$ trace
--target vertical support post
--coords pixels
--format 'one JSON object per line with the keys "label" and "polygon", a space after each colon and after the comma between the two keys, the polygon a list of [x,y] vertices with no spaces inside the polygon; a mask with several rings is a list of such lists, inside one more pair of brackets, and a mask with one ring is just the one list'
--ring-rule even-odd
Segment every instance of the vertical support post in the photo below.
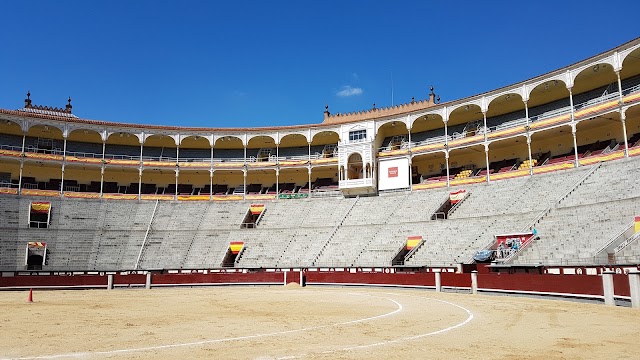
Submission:
{"label": "vertical support post", "polygon": [[578,152],[577,148],[576,133],[575,112],[574,104],[573,99],[572,92],[572,88],[568,86],[568,90],[570,95],[570,97],[571,123],[572,132],[574,147],[574,154],[575,158],[574,167],[578,167],[579,165]]}
{"label": "vertical support post", "polygon": [[152,274],[149,272],[147,272],[146,275],[145,289],[149,290],[151,287],[152,278]]}
{"label": "vertical support post", "polygon": [[478,291],[478,274],[477,270],[473,270],[471,273],[471,292],[473,295],[477,295]]}
{"label": "vertical support post", "polygon": [[628,147],[629,147],[628,142],[627,136],[626,121],[626,113],[623,111],[620,112],[621,116],[621,121],[623,129],[624,143],[624,154],[625,158],[629,158]]}
{"label": "vertical support post", "polygon": [[65,165],[64,160],[61,167],[61,179],[59,192],[59,196],[62,197],[63,197],[64,181]]}
{"label": "vertical support post", "polygon": [[246,199],[246,193],[247,191],[246,187],[247,169],[246,165],[245,163],[245,167],[243,170],[243,200]]}
{"label": "vertical support post", "polygon": [[102,144],[102,155],[101,172],[100,191],[100,198],[104,197],[103,196],[104,175],[105,167],[105,156],[106,140],[103,139]]}
{"label": "vertical support post", "polygon": [[64,193],[64,177],[66,161],[66,157],[67,139],[67,135],[63,133],[63,158],[61,170],[61,175],[60,192],[60,196],[62,197]]}
{"label": "vertical support post", "polygon": [[636,269],[631,269],[628,274],[628,278],[630,290],[631,304],[633,308],[640,308],[640,272]]}
{"label": "vertical support post", "polygon": [[22,146],[21,154],[20,159],[19,183],[18,186],[18,194],[21,194],[22,186],[23,166],[24,164],[25,152],[26,132],[23,131]]}
{"label": "vertical support post", "polygon": [[435,291],[437,292],[441,292],[442,290],[441,278],[441,274],[440,270],[436,270],[438,271],[435,271]]}
{"label": "vertical support post", "polygon": [[310,198],[312,197],[311,186],[311,166],[309,163],[308,168],[308,197]]}
{"label": "vertical support post", "polygon": [[210,182],[209,201],[212,201],[213,197],[212,184],[213,186],[213,176],[214,172],[213,168],[210,168]]}
{"label": "vertical support post", "polygon": [[487,170],[486,175],[486,180],[489,184],[490,180],[489,161],[489,157],[488,152],[489,152],[489,148],[488,144],[485,143],[484,145],[485,149],[485,153],[486,167]]}
{"label": "vertical support post", "polygon": [[445,156],[446,164],[445,162],[446,168],[446,183],[448,189],[450,186],[450,178],[449,159],[449,153],[448,144],[445,144]]}
{"label": "vertical support post", "polygon": [[139,177],[138,196],[138,200],[141,200],[141,180],[143,172],[143,170],[142,165],[139,169]]}
{"label": "vertical support post", "polygon": [[286,287],[287,283],[287,271],[282,272],[284,273],[284,276],[283,285],[285,285]]}
{"label": "vertical support post", "polygon": [[613,277],[614,271],[609,270],[605,270],[602,274],[603,290],[605,305],[611,306],[615,306],[614,292],[614,288]]}
{"label": "vertical support post", "polygon": [[105,166],[104,163],[101,166],[101,173],[100,190],[100,198],[104,197],[103,196],[103,193],[104,177]]}
{"label": "vertical support post", "polygon": [[304,274],[304,272],[301,268],[299,275],[300,276],[299,281],[300,287],[304,287],[306,286],[306,282]]}
{"label": "vertical support post", "polygon": [[179,170],[180,169],[176,168],[175,173],[175,188],[174,201],[177,201],[178,197],[178,190],[179,174]]}
{"label": "vertical support post", "polygon": [[489,163],[489,158],[488,153],[489,149],[489,145],[487,141],[487,135],[488,131],[487,122],[486,111],[483,111],[483,127],[484,125],[483,131],[484,139],[485,155],[487,171],[486,175],[487,181],[488,182],[490,182]]}
{"label": "vertical support post", "polygon": [[108,276],[107,274],[107,290],[112,290],[113,288],[114,283],[114,279],[113,274],[109,274]]}
{"label": "vertical support post", "polygon": [[620,71],[616,71],[617,81],[618,85],[619,99],[619,110],[621,118],[623,129],[624,142],[625,144],[624,153],[625,157],[628,157],[628,143],[626,127],[626,121],[625,111],[623,111],[624,99],[623,101],[622,87],[621,82]]}
{"label": "vertical support post", "polygon": [[531,153],[531,134],[530,136],[528,125],[527,128],[527,135],[526,133],[528,151],[529,161],[529,175],[532,176],[533,174],[532,151]]}
{"label": "vertical support post", "polygon": [[277,166],[275,170],[276,180],[275,186],[276,190],[276,199],[278,199],[279,195],[279,166]]}

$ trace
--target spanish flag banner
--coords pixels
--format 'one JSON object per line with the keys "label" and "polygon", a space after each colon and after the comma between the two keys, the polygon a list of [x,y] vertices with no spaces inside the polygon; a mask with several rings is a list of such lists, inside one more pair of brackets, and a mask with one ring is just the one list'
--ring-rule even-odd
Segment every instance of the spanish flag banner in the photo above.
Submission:
{"label": "spanish flag banner", "polygon": [[634,221],[634,232],[636,233],[640,232],[640,216],[635,216]]}
{"label": "spanish flag banner", "polygon": [[455,192],[450,192],[450,200],[451,204],[455,204],[462,200],[465,196],[466,194],[466,190],[462,189],[463,190],[453,191]]}
{"label": "spanish flag banner", "polygon": [[409,236],[407,239],[406,246],[406,250],[411,250],[419,244],[422,240],[422,236]]}
{"label": "spanish flag banner", "polygon": [[244,245],[244,242],[230,242],[229,249],[232,253],[233,254],[238,254],[242,249]]}
{"label": "spanish flag banner", "polygon": [[28,247],[31,248],[42,248],[46,247],[46,243],[44,242],[28,242]]}
{"label": "spanish flag banner", "polygon": [[261,214],[264,208],[264,204],[251,204],[250,207],[250,211],[252,215],[257,215]]}
{"label": "spanish flag banner", "polygon": [[50,202],[32,202],[31,205],[31,211],[37,213],[48,213],[50,210],[51,205]]}

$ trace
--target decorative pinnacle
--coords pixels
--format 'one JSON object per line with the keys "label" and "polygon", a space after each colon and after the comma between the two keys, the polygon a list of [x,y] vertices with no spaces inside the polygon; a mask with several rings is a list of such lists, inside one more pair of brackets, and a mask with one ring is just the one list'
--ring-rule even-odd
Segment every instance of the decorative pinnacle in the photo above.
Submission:
{"label": "decorative pinnacle", "polygon": [[27,94],[27,98],[29,101],[30,98],[30,94],[31,96],[30,91],[28,91]]}

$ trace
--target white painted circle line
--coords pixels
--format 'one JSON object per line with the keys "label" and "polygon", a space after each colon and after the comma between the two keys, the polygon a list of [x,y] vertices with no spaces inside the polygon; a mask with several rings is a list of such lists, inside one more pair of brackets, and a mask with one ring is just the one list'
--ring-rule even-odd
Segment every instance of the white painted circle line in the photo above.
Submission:
{"label": "white painted circle line", "polygon": [[[416,296],[404,295],[405,296],[430,300],[447,304],[458,308],[466,312],[468,316],[465,320],[455,325],[442,329],[427,333],[410,336],[369,344],[349,346],[339,349],[323,351],[315,354],[321,354],[322,355],[346,351],[365,349],[373,347],[390,345],[395,343],[414,340],[447,332],[463,326],[470,322],[474,317],[473,313],[469,310],[459,305],[443,300],[431,298],[424,298]],[[277,360],[288,360],[306,357],[314,354],[315,353],[307,353],[298,355],[278,357]],[[393,293],[386,293],[392,295],[400,295]]]}
{"label": "white painted circle line", "polygon": [[47,355],[22,357],[14,358],[0,358],[0,360],[29,360],[50,359],[73,358],[88,357],[106,355],[114,355],[128,353],[141,352],[202,345],[209,344],[236,341],[289,334],[293,333],[309,331],[338,326],[342,326],[371,321],[394,315],[403,310],[403,306],[398,302],[390,298],[360,293],[346,293],[350,295],[365,296],[387,300],[395,304],[397,308],[390,312],[370,317],[343,322],[317,326],[276,332],[250,335],[228,338],[203,340],[195,342],[172,344],[135,348],[90,352],[81,352]]}

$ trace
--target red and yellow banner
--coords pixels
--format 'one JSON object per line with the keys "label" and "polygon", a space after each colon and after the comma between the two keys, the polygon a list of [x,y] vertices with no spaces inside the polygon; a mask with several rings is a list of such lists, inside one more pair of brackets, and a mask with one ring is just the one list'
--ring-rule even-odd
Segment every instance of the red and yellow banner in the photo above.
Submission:
{"label": "red and yellow banner", "polygon": [[640,216],[635,216],[634,221],[634,232],[636,233],[640,232]]}
{"label": "red and yellow banner", "polygon": [[135,194],[124,194],[114,193],[110,193],[108,194],[103,194],[103,198],[106,199],[126,200],[137,200],[139,195]]}
{"label": "red and yellow banner", "polygon": [[48,196],[52,197],[56,196],[60,196],[60,192],[56,190],[49,190],[29,189],[22,189],[21,192],[22,195],[39,196]]}
{"label": "red and yellow banner", "polygon": [[174,195],[154,194],[141,194],[141,200],[156,200],[167,201],[174,200]]}
{"label": "red and yellow banner", "polygon": [[410,236],[407,238],[406,245],[406,250],[411,250],[417,246],[422,240],[422,236]]}
{"label": "red and yellow banner", "polygon": [[52,154],[32,153],[27,152],[26,154],[25,152],[25,157],[30,158],[48,160],[62,161],[63,158],[62,155]]}
{"label": "red and yellow banner", "polygon": [[31,205],[31,211],[37,213],[47,213],[49,212],[51,207],[51,203],[49,202],[32,202]]}
{"label": "red and yellow banner", "polygon": [[450,192],[450,202],[451,204],[455,204],[462,200],[466,195],[466,191],[465,189],[461,189],[461,190]]}
{"label": "red and yellow banner", "polygon": [[44,242],[28,242],[28,244],[27,244],[29,248],[42,248],[46,247],[46,243]]}
{"label": "red and yellow banner", "polygon": [[229,249],[233,254],[238,254],[242,249],[244,245],[244,242],[230,242]]}
{"label": "red and yellow banner", "polygon": [[17,195],[17,188],[0,188],[0,194],[10,194]]}
{"label": "red and yellow banner", "polygon": [[96,199],[100,197],[100,193],[82,192],[71,192],[67,191],[65,192],[64,193],[64,197],[71,198],[79,198],[92,199]]}
{"label": "red and yellow banner", "polygon": [[261,214],[264,209],[265,205],[263,204],[251,204],[250,206],[250,210],[252,215],[257,215]]}
{"label": "red and yellow banner", "polygon": [[208,195],[178,195],[178,200],[181,201],[208,201],[210,200],[210,196]]}
{"label": "red and yellow banner", "polygon": [[86,157],[67,156],[66,159],[67,162],[74,162],[85,163],[96,164],[100,164],[102,163],[102,159],[100,158]]}
{"label": "red and yellow banner", "polygon": [[10,150],[4,149],[0,149],[0,156],[4,156],[19,157],[21,156],[21,152],[19,151]]}

